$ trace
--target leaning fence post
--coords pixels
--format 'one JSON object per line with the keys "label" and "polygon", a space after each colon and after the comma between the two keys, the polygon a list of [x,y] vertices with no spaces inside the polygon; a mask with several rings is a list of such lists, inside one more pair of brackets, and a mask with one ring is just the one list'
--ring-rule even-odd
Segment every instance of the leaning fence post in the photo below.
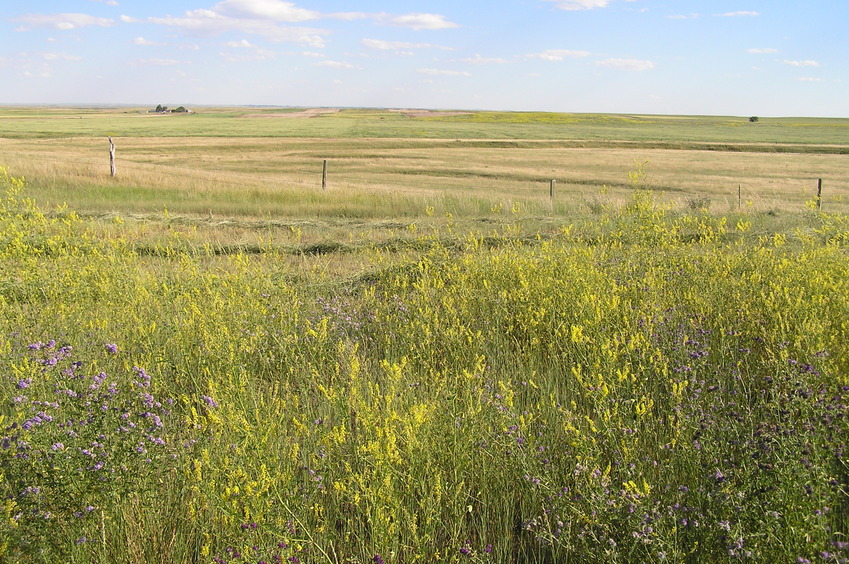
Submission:
{"label": "leaning fence post", "polygon": [[115,145],[113,141],[112,137],[108,137],[110,148],[110,169],[111,177],[116,177],[115,151]]}

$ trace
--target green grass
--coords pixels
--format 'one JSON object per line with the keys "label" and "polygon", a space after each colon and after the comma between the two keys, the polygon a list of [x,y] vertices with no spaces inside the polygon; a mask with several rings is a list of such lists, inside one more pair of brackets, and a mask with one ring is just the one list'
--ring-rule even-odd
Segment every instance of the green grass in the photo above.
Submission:
{"label": "green grass", "polygon": [[[215,247],[191,221],[165,215],[157,221],[83,221],[70,212],[46,214],[24,197],[22,182],[4,175],[6,190],[0,209],[0,361],[5,369],[0,380],[0,486],[5,501],[0,529],[0,556],[8,561],[239,562],[293,558],[316,562],[416,561],[539,562],[781,561],[816,560],[823,551],[843,559],[849,522],[846,385],[849,356],[846,337],[849,224],[843,216],[809,212],[788,217],[673,212],[639,189],[628,202],[568,224],[525,216],[520,209],[495,211],[477,224],[433,216],[413,230],[405,221],[352,223],[318,242],[302,241],[292,221],[288,240],[265,240],[253,247]],[[248,223],[231,222],[218,228],[232,244]],[[381,244],[378,232],[398,236]]]}
{"label": "green grass", "polygon": [[198,108],[195,114],[149,115],[140,110],[118,109],[38,109],[4,108],[0,110],[0,137],[19,139],[30,138],[58,138],[74,136],[155,137],[274,137],[441,139],[614,140],[662,143],[703,143],[708,142],[741,143],[846,145],[847,119],[765,118],[750,124],[747,117],[645,116],[602,114],[583,114],[475,112],[452,116],[412,117],[398,111],[350,109],[308,118],[273,117],[295,113],[293,110]]}
{"label": "green grass", "polygon": [[[829,142],[823,128],[797,151],[715,150],[633,141],[631,126],[661,133],[663,125],[587,116],[582,127],[614,127],[617,143],[521,139],[522,133],[572,127],[562,123],[461,123],[465,115],[424,122],[389,112],[361,110],[310,118],[257,118],[299,132],[292,138],[237,135],[246,119],[232,115],[143,117],[91,109],[92,122],[139,127],[139,136],[118,138],[119,177],[109,179],[103,138],[62,134],[63,109],[0,139],[13,173],[0,172],[0,560],[14,562],[250,562],[298,559],[303,562],[622,562],[841,561],[849,558],[848,342],[849,296],[847,189],[842,156],[817,148]],[[486,140],[357,138],[369,128],[398,131],[408,124],[474,134],[489,129],[506,137]],[[194,119],[223,136],[164,135]],[[474,119],[567,120],[568,115],[479,116]],[[823,210],[815,209],[812,179],[825,177]],[[717,117],[664,119],[701,122],[716,135],[724,126]],[[331,164],[328,190],[319,187],[322,160]],[[347,132],[340,137],[309,136],[325,127]],[[549,201],[549,178],[558,178],[556,201]]]}

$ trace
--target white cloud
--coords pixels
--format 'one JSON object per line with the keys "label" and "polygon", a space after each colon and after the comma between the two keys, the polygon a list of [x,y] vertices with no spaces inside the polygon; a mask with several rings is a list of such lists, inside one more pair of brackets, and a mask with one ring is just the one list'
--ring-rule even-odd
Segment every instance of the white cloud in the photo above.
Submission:
{"label": "white cloud", "polygon": [[426,68],[416,70],[418,73],[423,74],[437,76],[464,76],[468,77],[473,76],[469,73],[464,71],[459,71],[440,69]]}
{"label": "white cloud", "polygon": [[139,23],[141,20],[126,15],[122,15],[121,14],[120,19],[123,23]]}
{"label": "white cloud", "polygon": [[115,20],[76,13],[68,13],[64,14],[26,14],[14,20],[24,23],[24,27],[18,29],[26,31],[32,28],[51,28],[64,31],[76,29],[89,26],[110,27],[116,24]]}
{"label": "white cloud", "polygon": [[89,1],[103,3],[112,6],[118,6],[119,4],[120,3],[115,0],[91,0]]}
{"label": "white cloud", "polygon": [[416,43],[393,41],[389,41],[373,39],[364,39],[360,42],[366,47],[377,50],[403,52],[406,54],[412,54],[407,50],[414,49],[430,49],[453,50],[452,48],[443,46],[426,43]]}
{"label": "white cloud", "polygon": [[459,28],[458,24],[446,20],[444,15],[425,13],[414,13],[398,16],[388,16],[384,14],[379,15],[378,19],[395,26],[406,27],[417,31],[424,30],[440,30],[444,29]]}
{"label": "white cloud", "polygon": [[599,8],[603,8],[608,5],[610,0],[542,0],[548,2],[555,2],[555,3],[559,9],[571,11],[585,10]]}
{"label": "white cloud", "polygon": [[791,66],[802,67],[818,67],[821,65],[817,61],[811,60],[784,60],[783,63]]}
{"label": "white cloud", "polygon": [[320,12],[299,8],[294,3],[277,0],[225,0],[212,7],[213,11],[219,14],[239,19],[263,19],[281,22],[296,23],[317,19],[321,17]]}
{"label": "white cloud", "polygon": [[572,50],[547,50],[540,53],[532,54],[525,56],[530,59],[539,59],[549,61],[557,62],[565,60],[567,58],[577,58],[589,56],[591,53],[586,51]]}
{"label": "white cloud", "polygon": [[210,10],[200,9],[187,12],[184,17],[148,18],[150,23],[179,28],[188,33],[203,34],[217,34],[231,32],[236,32],[261,36],[272,41],[283,41],[307,44],[316,47],[323,47],[325,43],[323,36],[327,31],[319,29],[280,25],[273,21],[258,19],[241,19],[225,16]]}
{"label": "white cloud", "polygon": [[610,58],[596,62],[596,65],[620,70],[635,71],[643,71],[652,69],[656,66],[652,61],[633,59]]}
{"label": "white cloud", "polygon": [[667,19],[683,20],[692,19],[697,19],[701,17],[701,15],[697,13],[692,13],[686,15],[682,14],[674,15],[667,16]]}
{"label": "white cloud", "polygon": [[144,37],[138,37],[132,41],[135,45],[146,46],[157,46],[164,45],[161,43],[153,42],[145,39]]}
{"label": "white cloud", "polygon": [[756,17],[760,15],[757,11],[736,11],[734,12],[729,12],[719,15],[719,17]]}
{"label": "white cloud", "polygon": [[[213,35],[228,33],[236,33],[260,36],[272,41],[301,43],[320,48],[325,46],[325,38],[331,30],[286,25],[321,19],[335,19],[349,21],[369,18],[380,23],[420,30],[436,30],[460,27],[454,23],[446,20],[445,16],[437,14],[419,13],[394,16],[386,13],[341,12],[324,14],[318,11],[300,8],[293,2],[281,0],[221,0],[208,9],[201,8],[187,11],[180,17],[169,16],[148,18],[146,22],[179,29],[188,34]],[[129,24],[130,18],[122,17]]]}
{"label": "white cloud", "polygon": [[225,46],[235,48],[255,48],[255,46],[251,44],[247,39],[243,39],[240,41],[232,41],[225,43]]}
{"label": "white cloud", "polygon": [[361,68],[349,63],[330,60],[326,60],[314,64],[314,66],[327,67],[331,68],[346,69],[359,69]]}
{"label": "white cloud", "polygon": [[474,55],[476,56],[470,58],[460,59],[460,62],[468,63],[473,64],[505,64],[509,62],[506,59],[498,58],[491,58],[483,57],[479,54]]}
{"label": "white cloud", "polygon": [[822,82],[822,79],[818,78],[810,77],[804,77],[800,78],[797,78],[798,81],[807,82]]}
{"label": "white cloud", "polygon": [[66,61],[78,61],[83,59],[78,56],[71,55],[63,53],[44,53],[40,55],[44,60],[49,61],[57,61],[61,60]]}
{"label": "white cloud", "polygon": [[778,53],[778,50],[773,48],[752,48],[747,51],[748,53],[755,54],[773,54]]}
{"label": "white cloud", "polygon": [[25,71],[20,74],[27,78],[51,78],[52,74],[48,71],[43,71],[34,73],[28,70]]}

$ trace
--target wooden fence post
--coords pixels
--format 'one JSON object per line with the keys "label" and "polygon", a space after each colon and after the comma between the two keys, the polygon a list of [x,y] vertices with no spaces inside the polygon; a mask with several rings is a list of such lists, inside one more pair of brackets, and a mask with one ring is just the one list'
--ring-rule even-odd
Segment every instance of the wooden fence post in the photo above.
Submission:
{"label": "wooden fence post", "polygon": [[115,145],[113,141],[112,137],[108,137],[109,142],[110,146],[110,169],[111,177],[116,177],[115,151]]}
{"label": "wooden fence post", "polygon": [[743,208],[742,207],[742,185],[738,183],[738,211]]}
{"label": "wooden fence post", "polygon": [[554,207],[555,189],[556,181],[557,180],[553,179],[550,182],[550,199],[552,213],[554,211]]}
{"label": "wooden fence post", "polygon": [[327,186],[327,173],[328,161],[325,159],[323,162],[322,183],[322,190],[326,190]]}
{"label": "wooden fence post", "polygon": [[822,209],[822,178],[818,179],[817,201],[817,207],[820,212]]}

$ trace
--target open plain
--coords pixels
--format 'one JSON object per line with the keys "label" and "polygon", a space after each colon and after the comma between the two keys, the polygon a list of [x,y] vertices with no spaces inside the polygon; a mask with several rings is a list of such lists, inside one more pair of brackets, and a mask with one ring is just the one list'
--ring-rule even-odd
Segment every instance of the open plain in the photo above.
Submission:
{"label": "open plain", "polygon": [[[362,109],[194,108],[192,113],[153,115],[139,108],[4,108],[0,115],[0,562],[161,562],[360,562],[849,562],[849,176],[849,119],[565,114]],[[111,177],[107,136],[116,144],[116,175]]]}

